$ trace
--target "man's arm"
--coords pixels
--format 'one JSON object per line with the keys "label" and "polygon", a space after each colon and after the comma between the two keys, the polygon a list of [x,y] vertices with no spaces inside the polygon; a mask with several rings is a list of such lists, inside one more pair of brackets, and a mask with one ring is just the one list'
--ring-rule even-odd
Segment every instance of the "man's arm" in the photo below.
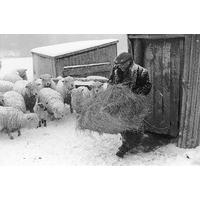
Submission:
{"label": "man's arm", "polygon": [[143,84],[136,89],[135,91],[136,93],[146,95],[150,93],[152,86],[152,84],[150,82],[148,71],[144,71],[141,75],[141,77]]}

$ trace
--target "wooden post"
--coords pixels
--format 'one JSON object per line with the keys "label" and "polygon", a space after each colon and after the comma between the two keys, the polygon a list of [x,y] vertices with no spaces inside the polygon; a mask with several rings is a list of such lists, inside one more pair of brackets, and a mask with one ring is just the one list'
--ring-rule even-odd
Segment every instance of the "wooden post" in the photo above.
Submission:
{"label": "wooden post", "polygon": [[140,39],[135,39],[134,42],[134,50],[133,48],[134,61],[138,64],[142,66],[143,66],[143,62],[144,54],[143,49],[144,51],[142,44],[142,40]]}
{"label": "wooden post", "polygon": [[188,35],[185,39],[185,53],[184,68],[182,82],[182,91],[181,114],[180,127],[178,143],[178,147],[187,148],[193,148],[199,145],[200,131],[200,35]]}
{"label": "wooden post", "polygon": [[132,55],[133,55],[132,44],[131,40],[129,38],[127,39],[128,47],[128,52]]}

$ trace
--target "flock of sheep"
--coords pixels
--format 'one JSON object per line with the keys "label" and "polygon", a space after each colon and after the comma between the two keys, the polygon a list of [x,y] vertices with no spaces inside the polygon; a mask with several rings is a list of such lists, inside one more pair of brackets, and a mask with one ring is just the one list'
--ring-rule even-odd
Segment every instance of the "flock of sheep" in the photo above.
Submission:
{"label": "flock of sheep", "polygon": [[19,69],[5,75],[0,81],[0,131],[6,132],[11,139],[13,139],[12,132],[17,131],[19,137],[21,134],[20,129],[26,127],[32,128],[35,127],[47,126],[47,120],[58,120],[63,118],[67,114],[68,106],[72,114],[74,112],[79,113],[81,108],[81,103],[87,98],[92,98],[96,95],[101,91],[106,89],[108,83],[104,83],[94,80],[88,78],[90,83],[89,87],[84,86],[84,81],[80,79],[78,80],[74,78],[69,76],[64,78],[62,77],[53,78],[48,74],[43,74],[40,78],[33,81],[28,81],[27,78],[25,69]]}

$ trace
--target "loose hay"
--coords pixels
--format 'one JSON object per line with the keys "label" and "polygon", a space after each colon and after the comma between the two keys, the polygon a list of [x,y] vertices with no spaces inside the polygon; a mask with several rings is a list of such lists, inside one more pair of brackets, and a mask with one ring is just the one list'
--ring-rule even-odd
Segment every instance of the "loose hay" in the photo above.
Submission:
{"label": "loose hay", "polygon": [[97,132],[102,133],[116,134],[126,130],[139,129],[142,125],[144,117],[148,114],[148,97],[141,95],[133,94],[130,89],[124,86],[120,85],[115,85],[113,86],[109,86],[106,90],[101,92],[96,98],[92,98],[88,99],[84,102],[82,102],[82,109],[77,118],[77,125],[79,129],[84,130],[86,129]]}

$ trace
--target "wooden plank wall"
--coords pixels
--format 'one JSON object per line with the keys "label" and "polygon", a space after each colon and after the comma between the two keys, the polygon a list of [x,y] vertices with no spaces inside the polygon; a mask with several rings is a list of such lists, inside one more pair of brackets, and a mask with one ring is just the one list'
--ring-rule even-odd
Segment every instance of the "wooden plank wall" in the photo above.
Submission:
{"label": "wooden plank wall", "polygon": [[185,40],[185,50],[184,69],[182,83],[182,102],[181,117],[179,135],[178,146],[184,148],[194,148],[200,144],[200,35],[188,35]]}
{"label": "wooden plank wall", "polygon": [[105,47],[99,48],[97,48],[97,49],[82,53],[74,55],[68,57],[60,58],[56,60],[56,72],[57,76],[62,75],[63,71],[63,67],[66,66],[80,65],[96,63],[110,62],[112,66],[113,62],[113,61],[117,54],[117,46],[116,44]]}
{"label": "wooden plank wall", "polygon": [[[152,40],[152,39],[146,40],[138,39],[134,40],[135,53],[134,58],[138,58],[143,63],[142,67],[143,66],[149,70],[150,79],[153,85],[152,89],[151,102],[151,113],[146,120],[147,124],[146,130],[157,133],[162,134],[167,134],[171,135],[175,137],[178,135],[179,117],[179,107],[180,97],[179,93],[181,74],[181,68],[183,68],[183,64],[180,59],[183,59],[184,49],[184,38],[171,38],[167,39]],[[140,58],[135,54],[141,54],[141,58]]]}
{"label": "wooden plank wall", "polygon": [[108,78],[110,74],[111,68],[111,66],[109,62],[105,63],[90,64],[86,65],[79,65],[75,67],[72,66],[71,68],[70,66],[65,68],[64,68],[63,72],[63,76],[66,77],[66,76],[81,77],[86,77],[91,75],[95,75],[107,77]]}

